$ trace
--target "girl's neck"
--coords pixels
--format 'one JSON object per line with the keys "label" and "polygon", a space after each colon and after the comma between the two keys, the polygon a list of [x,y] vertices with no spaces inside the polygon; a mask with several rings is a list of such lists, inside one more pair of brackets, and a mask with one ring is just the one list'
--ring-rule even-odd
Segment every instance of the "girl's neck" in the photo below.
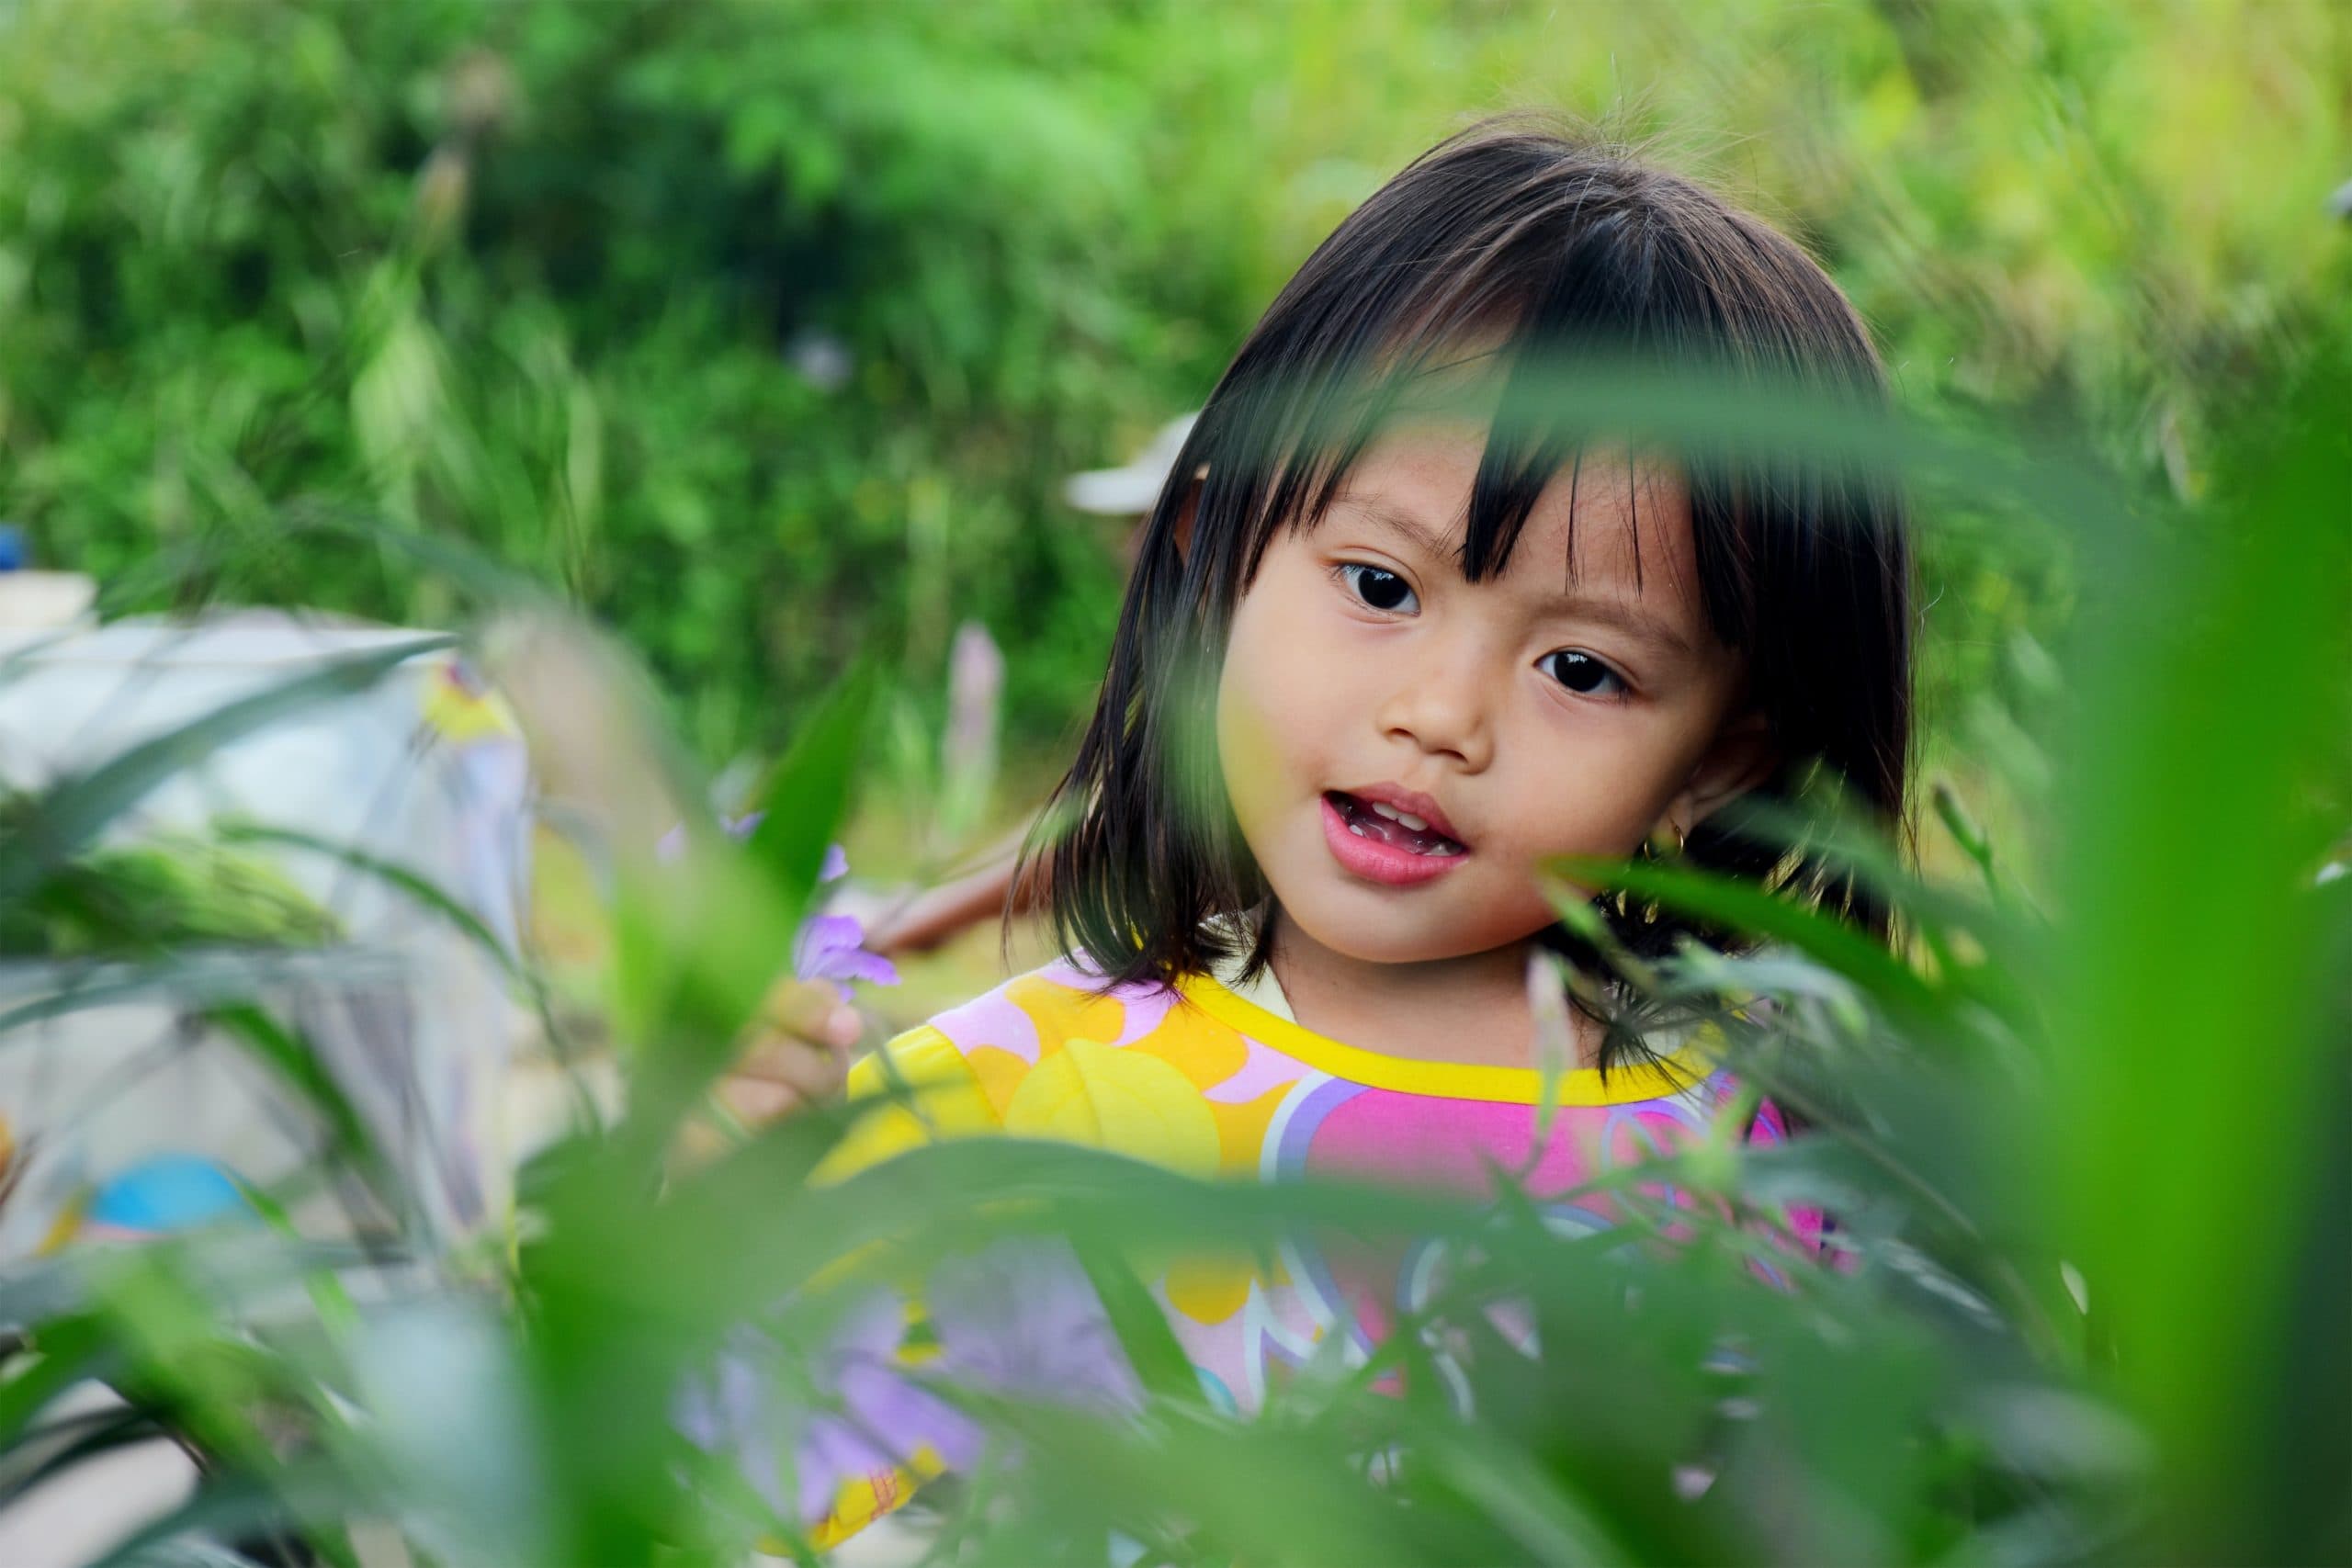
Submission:
{"label": "girl's neck", "polygon": [[[1534,945],[1532,940],[1461,957],[1409,963],[1380,963],[1351,958],[1318,943],[1275,910],[1271,965],[1300,1026],[1351,1045],[1391,1055],[1453,1064],[1535,1067],[1534,1019],[1528,994],[1527,965]],[[1599,1061],[1600,1031],[1589,1020],[1571,1009],[1575,1066],[1592,1066]]]}

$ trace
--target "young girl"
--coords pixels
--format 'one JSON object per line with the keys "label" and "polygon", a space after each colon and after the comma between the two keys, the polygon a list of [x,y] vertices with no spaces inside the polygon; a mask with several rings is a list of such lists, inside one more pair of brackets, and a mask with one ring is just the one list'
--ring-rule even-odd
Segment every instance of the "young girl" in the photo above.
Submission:
{"label": "young girl", "polygon": [[[1908,557],[1895,502],[1877,487],[1794,463],[1686,465],[1472,417],[1457,393],[1510,399],[1563,356],[1595,349],[1663,365],[1710,361],[1882,399],[1884,373],[1850,304],[1795,243],[1690,181],[1546,130],[1492,121],[1435,147],[1343,221],[1275,300],[1208,400],[1148,525],[1095,713],[1059,795],[1076,824],[1036,859],[1066,957],[902,1035],[851,1076],[854,1096],[911,1084],[916,1103],[865,1117],[841,1158],[860,1165],[926,1138],[1002,1134],[1088,1143],[1201,1176],[1267,1179],[1306,1172],[1478,1187],[1494,1168],[1520,1170],[1538,1200],[1694,1135],[1727,1103],[1726,1084],[1699,1042],[1645,1037],[1600,1008],[1573,1013],[1574,1070],[1547,1077],[1528,976],[1541,949],[1589,965],[1538,885],[1546,856],[1668,853],[1832,904],[1883,937],[1884,918],[1834,876],[1718,823],[1730,802],[1790,791],[1799,769],[1823,763],[1891,825],[1905,802],[1911,622]],[[1244,1411],[1331,1334],[1368,1350],[1411,1293],[1397,1281],[1346,1278],[1301,1247],[1262,1271],[1248,1263],[1171,1267],[1154,1289],[1212,1398]],[[945,1429],[920,1453],[866,1451],[812,1495],[825,1538],[854,1526],[902,1491],[891,1466],[956,1463],[969,1436]],[[1681,928],[1660,910],[1601,899],[1617,940],[1639,953],[1669,952]],[[1056,1331],[1069,1356],[1099,1358],[1095,1327]],[[1760,1142],[1786,1134],[1769,1104],[1745,1131]],[[1040,1302],[1063,1284],[1042,1264],[1024,1285]],[[1563,1108],[1534,1147],[1547,1082]],[[1598,1206],[1567,1210],[1568,1224],[1606,1224]]]}

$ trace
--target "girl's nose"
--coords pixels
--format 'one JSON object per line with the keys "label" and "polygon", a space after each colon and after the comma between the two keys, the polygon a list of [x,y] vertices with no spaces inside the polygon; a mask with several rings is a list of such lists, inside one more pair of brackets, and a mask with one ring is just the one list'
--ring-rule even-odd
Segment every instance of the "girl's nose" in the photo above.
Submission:
{"label": "girl's nose", "polygon": [[1492,703],[1499,697],[1502,676],[1466,649],[1458,649],[1419,661],[1403,674],[1378,708],[1374,718],[1385,735],[1408,740],[1425,753],[1453,760],[1463,772],[1480,773],[1492,761],[1493,743]]}

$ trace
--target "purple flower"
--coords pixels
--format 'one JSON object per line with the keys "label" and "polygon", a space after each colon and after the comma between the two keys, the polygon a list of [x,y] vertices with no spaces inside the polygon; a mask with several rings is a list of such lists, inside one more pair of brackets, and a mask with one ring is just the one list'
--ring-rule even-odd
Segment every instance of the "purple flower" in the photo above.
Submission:
{"label": "purple flower", "polygon": [[805,921],[796,940],[794,967],[800,979],[832,981],[845,1002],[852,995],[844,982],[860,978],[878,985],[897,985],[900,978],[890,960],[863,949],[864,925],[855,917],[820,913]]}
{"label": "purple flower", "polygon": [[[845,1003],[852,998],[846,981],[858,980],[887,986],[901,983],[892,961],[864,949],[865,927],[853,916],[819,913],[805,921],[795,941],[794,973],[801,979],[831,981]],[[829,845],[819,874],[820,886],[842,880],[849,870],[844,850],[839,843]],[[676,862],[685,848],[684,823],[667,831],[657,845],[657,856],[663,864]],[[765,813],[755,811],[735,818],[721,818],[721,829],[731,838],[745,839],[759,824]]]}
{"label": "purple flower", "polygon": [[876,1292],[853,1306],[820,1353],[808,1359],[807,1376],[822,1408],[804,1414],[792,1447],[796,1496],[786,1497],[779,1461],[789,1425],[773,1368],[789,1348],[761,1329],[746,1327],[732,1334],[711,1378],[692,1384],[675,1408],[676,1424],[688,1439],[711,1453],[731,1453],[747,1479],[771,1507],[809,1528],[826,1517],[844,1483],[912,1464],[920,1451],[929,1447],[949,1469],[967,1468],[978,1455],[981,1432],[966,1415],[905,1376],[899,1360],[906,1326],[904,1303],[889,1292]]}
{"label": "purple flower", "polygon": [[984,781],[994,776],[999,717],[1005,671],[1003,656],[983,626],[969,621],[959,627],[953,642],[950,668],[949,717],[943,742],[943,772],[950,778],[970,775]]}
{"label": "purple flower", "polygon": [[953,1404],[907,1379],[898,1359],[905,1333],[904,1304],[893,1293],[878,1292],[860,1303],[845,1318],[831,1345],[812,1369],[820,1389],[836,1396],[840,1409],[811,1417],[795,1451],[801,1520],[809,1524],[822,1517],[845,1481],[911,1462],[928,1446],[949,1469],[967,1469],[978,1456],[982,1437],[977,1426]]}
{"label": "purple flower", "polygon": [[[1091,1281],[1068,1247],[1044,1239],[1006,1241],[938,1265],[931,1277],[925,1298],[939,1351],[922,1364],[924,1377],[978,1392],[1057,1403],[1107,1414],[1134,1409],[1140,1402],[1140,1386]],[[904,1303],[891,1292],[878,1292],[855,1304],[809,1366],[812,1381],[836,1407],[808,1418],[794,1451],[800,1520],[807,1526],[822,1519],[844,1483],[911,1463],[928,1447],[948,1470],[968,1470],[984,1444],[982,1429],[955,1404],[909,1378],[901,1355],[906,1325]],[[755,1441],[753,1405],[745,1403],[730,1433],[747,1464],[774,1461],[773,1427],[766,1448]],[[709,1447],[708,1426],[689,1432]],[[780,1503],[774,1482],[763,1490]]]}
{"label": "purple flower", "polygon": [[1033,1399],[1054,1399],[1094,1410],[1132,1409],[1140,1400],[1139,1383],[1091,1280],[1067,1246],[1046,1238],[1001,1241],[975,1254],[943,1261],[931,1279],[928,1301],[941,1353],[932,1365],[940,1374],[996,1393]]}
{"label": "purple flower", "polygon": [[[662,864],[673,863],[683,855],[685,846],[685,826],[681,822],[664,833],[656,843],[657,861]],[[764,818],[764,812],[755,811],[735,818],[720,818],[719,826],[729,837],[740,840],[747,837]],[[820,881],[829,881],[846,873],[846,861],[840,845],[829,846]]]}
{"label": "purple flower", "polygon": [[[852,997],[845,981],[859,979],[885,986],[898,985],[901,979],[890,959],[864,950],[865,930],[862,922],[853,916],[820,913],[807,919],[795,941],[795,974],[803,980],[827,980],[832,982],[845,1002]],[[820,874],[820,885],[841,880],[849,872],[844,850],[838,843],[829,846]],[[757,820],[757,813],[729,827],[729,831],[748,832]]]}

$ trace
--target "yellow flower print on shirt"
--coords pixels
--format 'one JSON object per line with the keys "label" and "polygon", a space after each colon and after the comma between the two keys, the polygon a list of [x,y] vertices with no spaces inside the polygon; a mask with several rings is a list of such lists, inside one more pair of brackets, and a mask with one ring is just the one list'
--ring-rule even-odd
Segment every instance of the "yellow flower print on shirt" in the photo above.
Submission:
{"label": "yellow flower print on shirt", "polygon": [[880,1054],[860,1061],[849,1075],[848,1096],[854,1101],[891,1098],[903,1090],[904,1101],[879,1106],[862,1116],[820,1166],[814,1179],[820,1184],[838,1180],[910,1149],[937,1141],[996,1131],[995,1114],[969,1061],[935,1030],[918,1029],[893,1044],[886,1062]]}
{"label": "yellow flower print on shirt", "polygon": [[1190,1080],[1175,1066],[1157,1056],[1073,1037],[1028,1073],[1006,1107],[1002,1128],[1007,1134],[1110,1149],[1196,1178],[1213,1177],[1218,1170],[1220,1143],[1215,1120]]}

